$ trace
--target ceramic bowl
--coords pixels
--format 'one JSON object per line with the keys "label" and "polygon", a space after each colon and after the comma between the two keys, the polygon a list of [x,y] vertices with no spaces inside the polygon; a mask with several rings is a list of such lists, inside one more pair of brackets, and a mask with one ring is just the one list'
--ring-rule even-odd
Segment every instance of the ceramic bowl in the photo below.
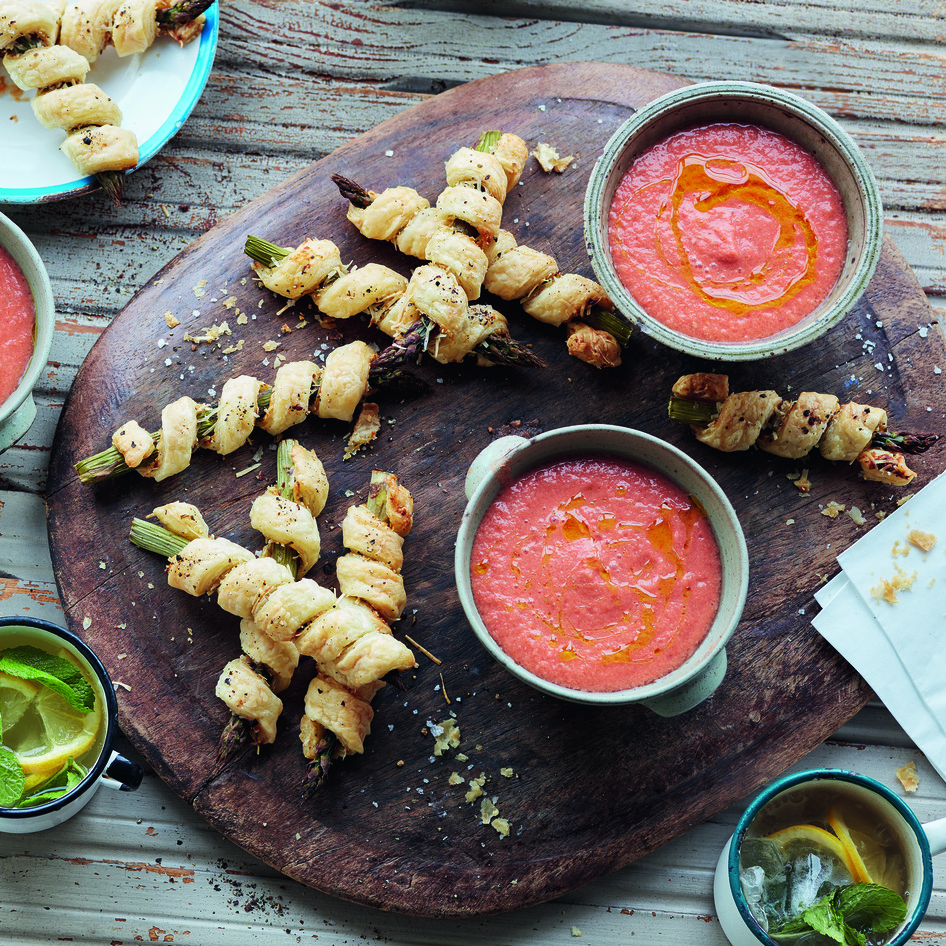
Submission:
{"label": "ceramic bowl", "polygon": [[18,386],[0,407],[0,452],[8,448],[25,434],[35,418],[36,408],[32,392],[48,360],[55,324],[55,305],[48,275],[41,258],[25,233],[7,217],[0,213],[0,243],[11,255],[26,277],[32,293],[35,308],[34,347],[32,356]]}
{"label": "ceramic bowl", "polygon": [[[622,313],[662,344],[694,356],[724,361],[743,361],[775,356],[810,343],[838,323],[862,296],[876,268],[882,247],[883,225],[881,204],[873,174],[854,142],[828,114],[798,96],[760,84],[722,81],[696,84],[667,93],[641,108],[613,134],[591,173],[585,199],[584,213],[586,245],[596,277]],[[630,165],[639,154],[667,136],[691,126],[718,122],[760,125],[785,136],[816,157],[837,186],[843,200],[848,226],[848,250],[843,268],[833,290],[813,312],[796,325],[776,335],[746,342],[713,342],[682,335],[651,316],[624,286],[614,267],[608,241],[608,216],[615,190]]]}
{"label": "ceramic bowl", "polygon": [[[461,604],[475,634],[490,654],[511,674],[549,696],[585,704],[610,705],[641,703],[662,716],[672,716],[687,711],[712,695],[723,679],[726,668],[726,646],[741,617],[748,587],[748,559],[745,539],[737,515],[719,485],[702,468],[677,448],[646,433],[618,426],[590,424],[556,429],[532,438],[503,437],[490,444],[475,459],[467,475],[465,489],[468,500],[458,533],[455,561],[456,580]],[[721,556],[722,582],[719,608],[709,632],[694,654],[678,669],[652,683],[626,690],[603,692],[579,690],[552,683],[527,670],[510,657],[491,636],[478,611],[473,596],[470,577],[472,545],[481,520],[502,486],[534,467],[558,459],[595,453],[650,466],[676,483],[699,502],[708,515]]]}

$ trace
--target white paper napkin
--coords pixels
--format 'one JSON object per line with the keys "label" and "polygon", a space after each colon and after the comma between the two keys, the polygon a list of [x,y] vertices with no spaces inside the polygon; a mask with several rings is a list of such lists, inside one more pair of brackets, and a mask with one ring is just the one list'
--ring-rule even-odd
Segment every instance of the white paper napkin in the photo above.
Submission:
{"label": "white paper napkin", "polygon": [[[823,610],[812,621],[816,629],[855,667],[944,779],[946,775],[946,474],[942,474],[838,557],[842,571],[814,595]],[[910,542],[909,534],[914,531],[935,536],[937,544],[927,553]]]}

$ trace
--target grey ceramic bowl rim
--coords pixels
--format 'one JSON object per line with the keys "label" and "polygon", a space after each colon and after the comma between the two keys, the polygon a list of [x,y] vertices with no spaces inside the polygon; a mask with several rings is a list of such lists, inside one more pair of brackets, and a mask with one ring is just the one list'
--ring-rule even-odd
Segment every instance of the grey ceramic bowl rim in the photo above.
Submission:
{"label": "grey ceramic bowl rim", "polygon": [[921,885],[903,925],[890,941],[889,946],[900,946],[907,942],[922,920],[929,906],[932,890],[933,868],[929,842],[921,824],[915,813],[895,792],[873,778],[849,770],[824,768],[807,770],[786,775],[778,779],[763,790],[750,804],[739,819],[729,850],[727,868],[730,891],[740,915],[755,938],[764,946],[779,946],[766,933],[750,911],[742,892],[739,871],[739,861],[741,845],[749,826],[764,806],[776,796],[801,784],[811,781],[840,781],[858,785],[873,791],[893,808],[911,831],[920,852],[923,874]]}
{"label": "grey ceramic bowl rim", "polygon": [[51,347],[55,326],[55,305],[48,273],[38,252],[26,233],[8,217],[0,212],[0,244],[7,249],[26,277],[33,296],[36,313],[33,353],[19,384],[9,398],[0,405],[0,425],[16,411],[30,395],[46,364]]}
{"label": "grey ceramic bowl rim", "polygon": [[[883,235],[883,213],[877,185],[870,167],[854,142],[838,123],[821,109],[797,95],[759,83],[734,81],[696,83],[664,94],[640,108],[614,132],[592,170],[585,194],[584,211],[585,244],[596,277],[615,303],[616,308],[642,327],[648,335],[667,346],[691,355],[725,361],[747,361],[782,354],[810,343],[834,326],[844,317],[867,289],[880,257]],[[854,180],[865,211],[865,251],[845,290],[829,309],[816,318],[808,318],[776,336],[741,343],[721,343],[697,339],[677,333],[650,315],[633,298],[614,271],[606,241],[602,236],[602,214],[606,222],[609,206],[603,206],[605,186],[610,172],[628,139],[652,121],[660,118],[669,110],[706,100],[719,100],[727,97],[773,105],[791,112],[814,128],[844,160]]]}
{"label": "grey ceramic bowl rim", "polygon": [[[495,660],[511,674],[546,695],[573,702],[595,705],[616,706],[642,702],[663,696],[675,689],[686,685],[688,679],[697,677],[727,646],[739,622],[748,591],[748,554],[743,531],[736,512],[718,483],[689,456],[668,442],[639,430],[615,425],[583,424],[554,429],[524,440],[523,444],[508,455],[502,466],[507,467],[509,459],[535,445],[540,445],[577,431],[615,433],[665,450],[697,476],[722,507],[738,544],[741,572],[736,594],[741,603],[732,619],[713,647],[703,654],[688,678],[675,680],[668,688],[665,676],[647,685],[616,691],[594,691],[573,689],[549,681],[522,667],[505,652],[490,634],[475,606],[469,581],[469,555],[464,556],[465,537],[469,534],[470,547],[482,517],[474,519],[472,512],[487,492],[493,489],[498,475],[485,476],[468,501],[462,517],[455,548],[455,574],[461,605],[477,638]],[[571,447],[566,447],[554,454],[561,457],[573,456],[584,451]],[[676,482],[672,474],[643,459],[641,461]],[[542,461],[538,459],[525,465],[522,472]],[[608,449],[600,448],[597,453],[608,454]]]}

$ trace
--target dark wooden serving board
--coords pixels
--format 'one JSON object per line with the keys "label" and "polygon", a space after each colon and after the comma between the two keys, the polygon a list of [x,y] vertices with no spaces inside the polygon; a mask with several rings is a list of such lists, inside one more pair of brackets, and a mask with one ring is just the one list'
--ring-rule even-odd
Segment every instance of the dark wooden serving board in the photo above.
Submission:
{"label": "dark wooden serving board", "polygon": [[[375,466],[396,471],[415,494],[417,523],[405,546],[409,607],[399,627],[443,661],[438,667],[422,654],[404,693],[388,687],[375,699],[376,720],[364,755],[338,764],[320,795],[304,804],[298,794],[304,767],[296,732],[310,660],[284,695],[286,707],[275,746],[220,770],[213,757],[227,710],[212,694],[218,671],[238,651],[237,622],[209,599],[197,600],[167,588],[163,563],[127,541],[130,519],[176,497],[198,503],[214,532],[256,549],[260,541],[247,522],[250,504],[273,477],[274,453],[261,433],[262,468],[244,477],[255,446],[224,460],[201,450],[185,474],[159,485],[133,474],[94,488],[79,485],[71,464],[108,446],[112,431],[130,417],[156,429],[162,405],[186,392],[200,401],[238,372],[274,376],[263,342],[278,339],[282,356],[299,359],[353,337],[376,338],[362,322],[320,328],[307,305],[278,315],[282,302],[255,286],[241,248],[249,232],[287,246],[309,236],[337,241],[347,262],[378,260],[408,273],[413,263],[352,230],[330,177],[334,171],[374,189],[405,182],[433,199],[443,187],[443,162],[489,127],[516,131],[533,146],[542,140],[579,159],[563,174],[546,175],[533,160],[505,206],[504,223],[520,240],[556,255],[563,269],[590,274],[581,232],[583,195],[589,171],[606,140],[634,109],[682,80],[617,64],[562,64],[500,75],[455,88],[395,117],[267,193],[192,244],[133,299],[94,347],[79,373],[56,433],[48,497],[52,559],[70,626],[96,648],[117,682],[122,727],[163,779],[224,835],[303,884],[382,909],[427,916],[490,914],[550,899],[631,861],[704,820],[782,772],[848,720],[871,696],[867,686],[811,628],[815,588],[837,569],[835,556],[869,527],[820,515],[829,499],[860,507],[872,524],[874,511],[895,509],[896,491],[862,482],[854,469],[813,458],[805,465],[754,453],[731,456],[705,448],[665,416],[670,385],[680,373],[715,367],[664,349],[637,332],[617,370],[599,371],[566,356],[561,332],[530,320],[506,303],[515,336],[530,341],[549,366],[543,371],[421,366],[431,394],[411,401],[382,400],[382,435],[369,453],[343,463],[344,425],[312,419],[293,431],[325,461],[333,495],[321,519],[325,567],[316,573],[327,584],[341,544],[337,524]],[[750,599],[731,645],[727,678],[712,700],[676,719],[662,719],[643,708],[591,709],[546,699],[506,675],[479,646],[462,617],[453,578],[454,539],[464,505],[463,476],[476,453],[497,435],[600,421],[636,427],[678,445],[710,470],[735,504],[747,536],[751,562]],[[944,356],[925,298],[895,246],[888,240],[869,292],[853,313],[822,342],[776,360],[733,367],[733,388],[817,389],[887,406],[893,425],[921,430],[942,422],[946,399],[932,369]],[[447,784],[452,773],[489,776],[485,790],[513,826],[508,839],[479,824],[479,806],[464,802],[465,785]],[[456,713],[468,762],[434,757],[426,723]],[[191,346],[182,336],[226,319],[234,334],[217,346]],[[944,466],[940,446],[916,461],[919,488]],[[786,476],[809,467],[813,491],[802,497]],[[220,349],[240,339],[244,349],[225,357]],[[182,322],[172,333],[164,322],[168,310]],[[249,324],[237,325],[236,309],[251,314]]]}

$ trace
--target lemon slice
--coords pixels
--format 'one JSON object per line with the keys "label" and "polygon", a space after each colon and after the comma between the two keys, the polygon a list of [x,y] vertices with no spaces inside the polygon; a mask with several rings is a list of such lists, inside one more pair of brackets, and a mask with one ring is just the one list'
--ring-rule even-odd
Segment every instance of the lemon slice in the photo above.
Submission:
{"label": "lemon slice", "polygon": [[791,844],[803,844],[816,851],[821,850],[827,851],[832,855],[854,875],[847,853],[839,838],[827,831],[814,825],[802,824],[781,829],[766,836],[768,840],[774,841],[784,848]]}
{"label": "lemon slice", "polygon": [[101,707],[99,699],[90,713],[80,713],[57,693],[42,685],[22,715],[16,730],[10,732],[5,744],[15,752],[26,776],[48,776],[62,768],[71,756],[76,759],[92,747],[101,723]]}
{"label": "lemon slice", "polygon": [[870,883],[874,882],[862,856],[843,818],[837,810],[833,808],[829,811],[828,818],[829,824],[837,836],[845,853],[845,860],[856,882]]}
{"label": "lemon slice", "polygon": [[19,678],[0,671],[0,721],[2,721],[2,731],[4,735],[10,730],[21,720],[39,690],[39,685],[30,681]]}

